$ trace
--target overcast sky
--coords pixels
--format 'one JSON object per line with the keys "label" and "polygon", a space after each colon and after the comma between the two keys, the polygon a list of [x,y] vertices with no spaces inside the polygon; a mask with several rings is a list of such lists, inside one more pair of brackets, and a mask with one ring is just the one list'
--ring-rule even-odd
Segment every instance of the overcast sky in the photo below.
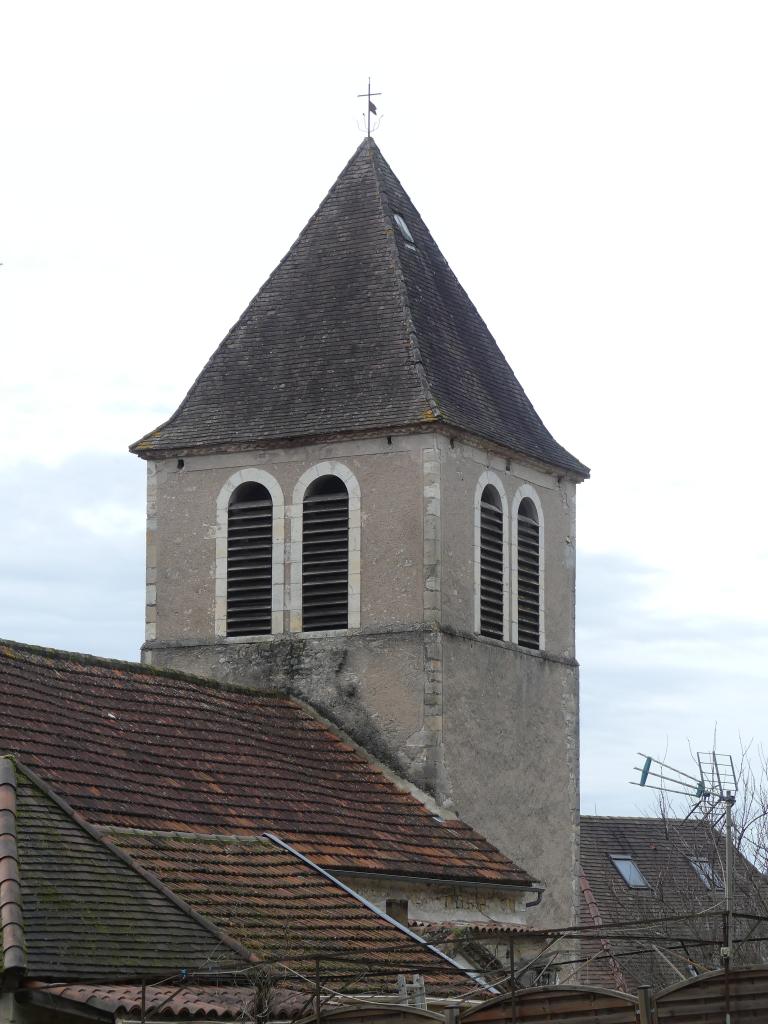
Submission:
{"label": "overcast sky", "polygon": [[376,138],[553,434],[594,471],[579,491],[578,652],[582,667],[583,806],[588,812],[635,813],[650,809],[649,796],[627,785],[639,749],[687,764],[688,750],[709,746],[716,723],[722,750],[768,736],[768,636],[765,429],[768,239],[768,4],[701,0],[361,3],[33,2],[0,2],[0,337],[3,343],[0,400],[0,636],[135,659],[142,639],[144,468],[125,448],[173,411],[210,353],[299,232],[360,140],[358,94],[371,73],[383,119]]}

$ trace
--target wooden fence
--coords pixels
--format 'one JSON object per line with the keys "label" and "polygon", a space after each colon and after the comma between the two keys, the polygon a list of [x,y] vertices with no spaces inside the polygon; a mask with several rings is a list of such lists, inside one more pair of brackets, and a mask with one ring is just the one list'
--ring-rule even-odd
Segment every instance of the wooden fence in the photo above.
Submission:
{"label": "wooden fence", "polygon": [[655,1009],[655,1024],[669,1024],[721,1024],[726,1018],[726,1013],[730,1013],[731,1024],[754,1024],[759,1021],[765,1024],[768,1020],[768,968],[760,966],[749,968],[739,968],[728,972],[714,971],[670,987],[659,993],[653,1001]]}
{"label": "wooden fence", "polygon": [[[562,985],[518,990],[488,1000],[460,1014],[457,1008],[449,1008],[443,1013],[390,1004],[350,1006],[324,1009],[320,1015],[323,1024],[431,1024],[435,1019],[447,1024],[723,1024],[728,1013],[732,1024],[768,1024],[768,966],[755,966],[704,974],[658,992],[637,997],[596,987]],[[313,1024],[315,1017],[308,1017],[305,1024]]]}
{"label": "wooden fence", "polygon": [[532,1021],[553,1024],[637,1024],[638,1001],[635,997],[601,988],[563,985],[524,989],[488,1001],[461,1016],[461,1021],[467,1024],[528,1024]]}

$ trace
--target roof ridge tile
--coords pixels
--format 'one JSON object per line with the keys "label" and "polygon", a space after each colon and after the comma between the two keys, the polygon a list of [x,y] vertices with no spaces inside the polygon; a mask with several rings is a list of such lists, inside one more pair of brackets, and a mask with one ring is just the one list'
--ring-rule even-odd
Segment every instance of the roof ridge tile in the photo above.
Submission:
{"label": "roof ridge tile", "polygon": [[0,988],[12,989],[16,987],[27,966],[17,836],[17,783],[13,760],[4,755],[0,760],[0,976],[3,982]]}

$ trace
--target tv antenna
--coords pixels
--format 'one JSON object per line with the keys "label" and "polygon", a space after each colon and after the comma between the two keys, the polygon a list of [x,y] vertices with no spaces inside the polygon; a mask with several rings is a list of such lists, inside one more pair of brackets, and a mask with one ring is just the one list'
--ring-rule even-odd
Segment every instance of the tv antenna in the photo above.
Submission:
{"label": "tv antenna", "polygon": [[732,814],[738,788],[738,783],[731,755],[709,751],[696,754],[699,771],[698,778],[642,753],[637,756],[644,758],[643,766],[633,769],[640,773],[640,780],[631,784],[668,793],[686,796],[697,801],[689,814],[701,803],[707,803],[713,808],[721,804],[725,806],[726,840],[724,939],[721,949],[721,959],[724,966],[728,966],[732,954],[733,920],[733,884],[734,862],[732,836]]}

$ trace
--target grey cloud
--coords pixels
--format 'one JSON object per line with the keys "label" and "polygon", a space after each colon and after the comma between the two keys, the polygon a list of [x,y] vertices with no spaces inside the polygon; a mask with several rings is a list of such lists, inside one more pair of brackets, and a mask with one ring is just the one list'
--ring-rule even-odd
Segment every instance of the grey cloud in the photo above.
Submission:
{"label": "grey cloud", "polygon": [[661,757],[667,749],[678,764],[689,766],[689,744],[694,750],[710,742],[716,725],[724,750],[737,751],[743,740],[761,739],[768,734],[768,703],[765,696],[768,683],[768,636],[759,623],[737,620],[670,617],[651,611],[655,572],[617,555],[582,554],[579,559],[577,654],[581,665],[582,745],[582,804],[587,814],[596,808],[602,813],[637,813],[639,808],[653,809],[649,795],[629,786],[638,749]]}
{"label": "grey cloud", "polygon": [[108,502],[142,513],[145,497],[144,465],[128,455],[114,456],[78,456],[53,469],[31,463],[0,471],[0,537],[0,634],[10,639],[124,658],[138,659],[143,627],[144,573],[144,532],[130,529],[112,536],[98,536],[72,522],[77,509]]}

